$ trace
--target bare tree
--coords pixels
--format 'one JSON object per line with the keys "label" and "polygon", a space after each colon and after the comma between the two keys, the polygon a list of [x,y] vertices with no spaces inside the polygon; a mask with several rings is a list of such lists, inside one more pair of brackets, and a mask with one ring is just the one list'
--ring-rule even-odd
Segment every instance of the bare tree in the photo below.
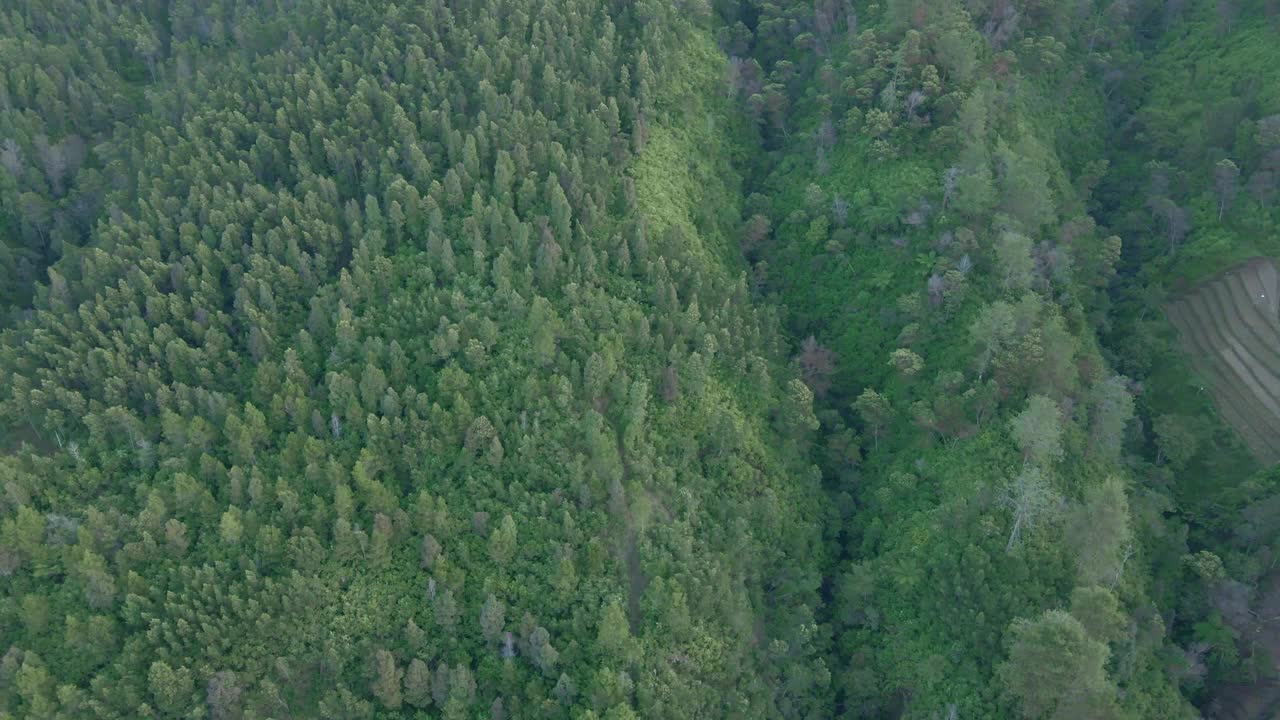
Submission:
{"label": "bare tree", "polygon": [[44,169],[46,178],[56,197],[62,194],[62,181],[67,169],[67,158],[63,152],[61,144],[50,144],[48,137],[42,134],[38,134],[32,139]]}
{"label": "bare tree", "polygon": [[943,276],[935,273],[928,278],[927,285],[927,289],[931,305],[935,307],[941,305],[946,289],[946,282]]}
{"label": "bare tree", "polygon": [[1006,551],[1011,551],[1019,544],[1023,531],[1032,528],[1052,513],[1059,504],[1059,497],[1049,484],[1047,476],[1038,467],[1027,466],[1011,481],[1004,487],[1001,499],[1002,504],[1010,508],[1013,515],[1013,523],[1006,547]]}
{"label": "bare tree", "polygon": [[945,209],[951,200],[956,190],[959,180],[964,173],[960,167],[956,166],[951,166],[944,172],[943,181],[944,196],[943,197],[943,207]]}
{"label": "bare tree", "polygon": [[829,114],[827,114],[814,135],[819,146],[829,151],[834,148],[836,141],[836,132],[834,124]]}
{"label": "bare tree", "polygon": [[227,670],[215,673],[210,677],[206,685],[206,697],[211,717],[215,720],[237,717],[239,701],[243,689],[234,671]]}
{"label": "bare tree", "polygon": [[803,380],[817,397],[823,397],[831,385],[831,378],[835,370],[835,353],[822,345],[812,335],[802,342],[801,354],[797,357],[797,361],[801,369]]}
{"label": "bare tree", "polygon": [[848,201],[836,194],[832,201],[832,214],[838,225],[843,226],[847,223],[850,206]]}
{"label": "bare tree", "polygon": [[1223,218],[1226,210],[1230,207],[1238,191],[1238,183],[1240,171],[1237,165],[1229,159],[1222,159],[1215,165],[1214,176],[1215,191],[1218,198],[1219,214],[1219,221]]}
{"label": "bare tree", "polygon": [[1017,34],[1021,18],[1018,8],[1012,0],[997,0],[992,5],[985,24],[982,29],[982,33],[994,50],[999,51]]}
{"label": "bare tree", "polygon": [[914,90],[907,95],[904,107],[904,111],[907,117],[914,119],[916,111],[926,98],[925,94],[919,90]]}
{"label": "bare tree", "polygon": [[1171,200],[1165,197],[1159,197],[1150,201],[1148,205],[1157,219],[1163,224],[1169,240],[1171,250],[1175,249],[1191,230],[1190,214]]}
{"label": "bare tree", "polygon": [[1205,657],[1212,648],[1211,644],[1203,642],[1198,642],[1192,644],[1182,652],[1185,665],[1179,669],[1179,675],[1183,678],[1197,680],[1207,676],[1208,669]]}
{"label": "bare tree", "polygon": [[760,249],[771,232],[771,225],[767,216],[760,214],[754,214],[744,225],[741,242],[744,253],[749,255]]}

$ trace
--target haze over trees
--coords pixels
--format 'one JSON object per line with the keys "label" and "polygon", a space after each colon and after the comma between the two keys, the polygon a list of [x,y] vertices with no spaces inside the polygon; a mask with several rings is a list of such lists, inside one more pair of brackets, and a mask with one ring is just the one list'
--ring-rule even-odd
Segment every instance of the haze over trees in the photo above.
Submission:
{"label": "haze over trees", "polygon": [[1280,13],[1274,2],[716,0],[708,2],[278,0],[270,3],[31,0],[0,10],[0,718],[1129,718],[1254,717],[1274,701],[1278,471],[1257,450],[1280,441],[1244,426],[1265,405],[1228,407],[1203,382],[1259,380],[1245,369],[1229,376],[1185,353],[1174,327],[1185,324],[1210,351],[1230,333],[1265,359],[1270,318],[1213,307],[1249,322],[1227,329],[1165,310],[1218,273],[1255,257],[1279,258],[1280,80],[1272,57]]}

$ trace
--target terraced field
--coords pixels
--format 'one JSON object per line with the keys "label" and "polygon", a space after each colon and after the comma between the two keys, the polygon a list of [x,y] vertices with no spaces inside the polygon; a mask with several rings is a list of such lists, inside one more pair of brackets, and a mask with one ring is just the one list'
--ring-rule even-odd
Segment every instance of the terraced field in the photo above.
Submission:
{"label": "terraced field", "polygon": [[1224,272],[1200,285],[1192,292],[1166,306],[1167,316],[1175,327],[1196,371],[1203,379],[1222,415],[1237,431],[1255,456],[1267,466],[1280,461],[1280,271],[1271,259],[1256,258]]}

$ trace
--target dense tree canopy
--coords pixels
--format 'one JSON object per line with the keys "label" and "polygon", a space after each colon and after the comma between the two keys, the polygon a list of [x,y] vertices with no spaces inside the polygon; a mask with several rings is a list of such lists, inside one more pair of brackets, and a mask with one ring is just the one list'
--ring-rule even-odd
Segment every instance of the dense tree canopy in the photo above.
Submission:
{"label": "dense tree canopy", "polygon": [[[821,555],[816,473],[804,456],[812,399],[788,391],[776,321],[750,304],[741,270],[716,244],[739,222],[726,157],[678,131],[716,112],[704,99],[719,70],[696,19],[659,4],[478,2],[407,5],[322,0],[296,3],[26,3],[3,12],[7,62],[4,100],[6,247],[18,254],[4,300],[24,305],[0,339],[1,412],[12,447],[0,462],[3,492],[0,705],[11,717],[357,717],[416,708],[433,716],[698,715],[806,716],[827,704],[824,636],[815,627]],[[681,175],[702,192],[674,215],[648,212],[645,204]]]}
{"label": "dense tree canopy", "polygon": [[1218,414],[1177,350],[1164,302],[1243,259],[1280,256],[1280,84],[1272,57],[1280,9],[1273,1],[737,0],[692,1],[360,0],[23,0],[0,9],[0,718],[72,718],[1180,718],[1266,706],[1271,652],[1280,652],[1277,469],[1261,468]]}

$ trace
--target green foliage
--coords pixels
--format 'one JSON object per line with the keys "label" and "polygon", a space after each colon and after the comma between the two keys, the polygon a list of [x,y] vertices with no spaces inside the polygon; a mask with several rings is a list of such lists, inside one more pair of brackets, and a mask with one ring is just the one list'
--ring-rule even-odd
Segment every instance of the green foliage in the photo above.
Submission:
{"label": "green foliage", "polygon": [[1026,408],[1011,419],[1011,436],[1023,454],[1024,459],[1029,463],[1039,467],[1052,467],[1055,462],[1061,459],[1063,452],[1062,446],[1063,420],[1061,411],[1051,399],[1042,395],[1035,395],[1030,397]]}
{"label": "green foliage", "polygon": [[319,0],[285,5],[34,2],[0,13],[0,167],[0,304],[26,306],[0,334],[0,572],[7,580],[0,594],[0,714],[27,717],[322,717],[530,715],[577,717],[815,717],[831,706],[826,633],[817,620],[823,564],[819,476],[805,454],[816,426],[812,395],[788,365],[775,313],[754,305],[732,238],[742,221],[738,165],[751,130],[720,95],[726,60],[710,41],[709,15],[647,2],[622,8],[592,1],[393,5],[356,0]]}
{"label": "green foliage", "polygon": [[1110,687],[1104,669],[1109,651],[1103,643],[1089,637],[1080,621],[1064,611],[1050,611],[1035,620],[1019,619],[1010,628],[1009,660],[999,668],[999,675],[1007,692],[1017,700],[1022,716],[1028,718],[1119,717],[1113,705],[1114,688]]}
{"label": "green foliage", "polygon": [[[1210,662],[1194,661],[1201,700],[1209,702],[1238,660],[1251,654],[1245,644],[1237,644],[1217,610],[1224,587],[1268,587],[1271,582],[1255,552],[1235,531],[1271,492],[1237,432],[1222,420],[1239,409],[1212,404],[1208,382],[1184,356],[1164,310],[1201,282],[1249,258],[1278,255],[1273,167],[1278,159],[1271,118],[1280,112],[1273,64],[1265,61],[1274,43],[1274,18],[1264,3],[1192,4],[1157,30],[1135,39],[1122,49],[1143,75],[1116,83],[1110,103],[1117,121],[1107,135],[1110,166],[1094,193],[1100,220],[1125,239],[1119,270],[1128,280],[1120,284],[1102,336],[1119,368],[1144,389],[1135,402],[1136,415],[1146,429],[1144,454],[1157,484],[1169,489],[1164,511],[1175,510],[1186,523],[1174,522],[1143,538],[1153,558],[1153,586],[1165,587],[1161,604],[1175,608],[1169,636],[1182,647],[1212,646]],[[1271,701],[1253,689],[1236,687],[1223,691],[1247,703]],[[1182,564],[1181,557],[1217,558],[1212,580],[1204,563]],[[1263,592],[1241,606],[1266,601]]]}
{"label": "green foliage", "polygon": [[1263,4],[888,2],[603,3],[592,0],[393,4],[354,0],[273,3],[37,0],[0,12],[0,601],[0,717],[907,717],[1186,717],[1231,678],[1267,662],[1250,639],[1280,645],[1255,618],[1268,605],[1280,475],[1257,471],[1177,353],[1161,307],[1189,285],[1244,257],[1276,255],[1280,109]]}
{"label": "green foliage", "polygon": [[[1013,628],[1071,604],[1072,589],[1082,583],[1114,599],[1081,596],[1079,609],[1107,638],[1126,648],[1123,662],[1107,665],[1107,648],[1078,631],[1093,690],[1062,699],[1060,717],[1186,714],[1186,705],[1162,658],[1170,649],[1160,631],[1138,643],[1111,621],[1149,614],[1149,571],[1138,534],[1163,532],[1163,487],[1132,507],[1124,490],[1130,461],[1146,449],[1135,411],[1141,386],[1110,369],[1114,356],[1094,335],[1105,324],[1125,238],[1089,216],[1093,191],[1107,172],[1108,71],[1130,39],[1120,9],[1074,5],[1040,13],[1015,2],[1001,6],[893,2],[851,10],[840,34],[790,37],[784,28],[823,18],[824,2],[807,11],[798,2],[760,6],[748,74],[760,73],[759,86],[782,84],[789,92],[780,121],[732,83],[730,92],[760,124],[766,157],[747,211],[765,215],[747,227],[758,292],[783,304],[795,337],[816,337],[838,361],[818,413],[827,442],[825,474],[831,494],[847,501],[840,518],[845,553],[833,615],[846,716],[1005,717],[1017,713],[1034,680],[1000,695],[996,668]],[[1175,534],[1153,539],[1152,554],[1177,553]],[[1056,701],[1032,706],[1028,717],[1057,709]],[[1100,531],[1100,542],[1088,543],[1086,529]]]}
{"label": "green foliage", "polygon": [[1067,539],[1077,554],[1077,563],[1080,582],[1084,585],[1100,584],[1113,587],[1121,581],[1127,560],[1134,550],[1129,505],[1122,480],[1113,474],[1099,484],[1092,485],[1085,490],[1083,501],[1070,510],[1067,525]]}
{"label": "green foliage", "polygon": [[1127,620],[1120,608],[1117,598],[1107,589],[1097,586],[1081,586],[1072,591],[1070,602],[1070,614],[1079,621],[1089,636],[1104,643],[1113,642],[1121,638]]}

